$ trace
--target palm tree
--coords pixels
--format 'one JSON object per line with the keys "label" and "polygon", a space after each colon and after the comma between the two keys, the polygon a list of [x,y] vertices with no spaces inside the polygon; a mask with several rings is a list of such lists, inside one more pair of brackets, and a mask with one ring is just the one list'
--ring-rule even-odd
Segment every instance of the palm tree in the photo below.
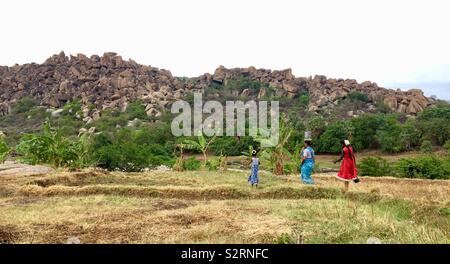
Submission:
{"label": "palm tree", "polygon": [[207,140],[204,135],[201,135],[197,137],[197,141],[188,139],[184,140],[182,144],[184,148],[188,149],[189,150],[194,150],[201,151],[203,155],[204,163],[203,161],[203,166],[206,166],[207,162],[207,152],[210,146],[214,141],[216,139],[216,135],[214,135],[211,139]]}

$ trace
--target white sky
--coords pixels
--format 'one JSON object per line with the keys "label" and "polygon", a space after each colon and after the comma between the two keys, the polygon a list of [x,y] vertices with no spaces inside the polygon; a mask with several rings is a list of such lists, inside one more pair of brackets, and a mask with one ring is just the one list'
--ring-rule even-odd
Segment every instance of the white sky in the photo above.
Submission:
{"label": "white sky", "polygon": [[[259,0],[177,0],[144,1],[88,0],[7,0],[0,3],[0,65],[9,65],[33,62],[41,63],[51,55],[63,50],[68,54],[82,53],[89,55],[112,51],[119,53],[125,59],[131,58],[140,63],[171,70],[175,76],[194,76],[213,71],[219,65],[230,67],[249,67],[277,69],[292,68],[295,76],[305,76],[321,74],[331,77],[354,78],[360,81],[370,80],[388,86],[397,83],[450,83],[450,1],[425,0],[421,1],[362,1],[339,1]],[[450,86],[443,86],[439,95],[450,98]]]}

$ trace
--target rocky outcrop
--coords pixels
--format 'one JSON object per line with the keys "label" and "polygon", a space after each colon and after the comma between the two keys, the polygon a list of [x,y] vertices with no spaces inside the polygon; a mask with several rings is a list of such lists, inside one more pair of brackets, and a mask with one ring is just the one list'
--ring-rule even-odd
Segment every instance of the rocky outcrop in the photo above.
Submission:
{"label": "rocky outcrop", "polygon": [[169,102],[181,98],[189,90],[203,88],[195,85],[187,85],[186,81],[173,77],[170,71],[138,64],[132,60],[124,60],[115,53],[109,52],[100,57],[96,55],[88,57],[82,54],[68,57],[62,51],[60,54],[52,56],[42,64],[28,64],[0,68],[0,114],[7,113],[8,105],[26,96],[32,97],[38,101],[44,106],[57,108],[74,99],[80,99],[84,107],[83,112],[86,117],[95,118],[99,111],[107,108],[116,107],[124,110],[129,102],[140,98],[149,108],[155,108],[163,102]]}
{"label": "rocky outcrop", "polygon": [[[228,69],[222,66],[216,69],[213,74],[206,74],[192,78],[179,78],[172,76],[170,71],[150,66],[141,65],[132,60],[125,60],[120,56],[112,52],[105,53],[101,56],[94,55],[89,57],[82,54],[67,56],[63,52],[54,55],[41,64],[34,63],[9,67],[0,67],[0,115],[8,114],[11,104],[26,96],[35,98],[41,105],[51,108],[58,108],[66,103],[78,98],[82,103],[83,120],[90,122],[100,117],[101,110],[108,108],[117,107],[124,111],[129,102],[140,98],[145,105],[148,116],[161,116],[161,109],[168,106],[175,100],[182,98],[187,93],[194,91],[200,91],[212,84],[225,85],[231,80],[241,77],[245,77],[265,83],[274,88],[278,96],[296,97],[301,91],[308,91],[310,95],[309,111],[318,111],[323,107],[334,103],[338,100],[346,97],[350,91],[359,91],[367,94],[371,101],[382,101],[395,111],[411,114],[416,114],[435,101],[424,96],[421,90],[415,89],[408,91],[392,90],[381,88],[375,83],[369,81],[361,83],[351,79],[333,79],[318,75],[309,78],[295,77],[290,69],[278,70],[257,69],[253,67]],[[266,90],[262,89],[254,96],[259,98],[264,97]],[[240,95],[251,96],[251,90],[244,89]]]}
{"label": "rocky outcrop", "polygon": [[360,83],[352,79],[332,79],[317,75],[307,79],[307,86],[311,96],[309,108],[310,111],[316,111],[325,106],[336,102],[336,101],[346,97],[351,91],[357,91],[366,94],[370,102],[383,102],[392,110],[398,112],[414,115],[420,112],[427,107],[435,102],[434,99],[426,97],[420,89],[413,89],[406,91],[387,89],[378,86],[376,83],[368,81]]}

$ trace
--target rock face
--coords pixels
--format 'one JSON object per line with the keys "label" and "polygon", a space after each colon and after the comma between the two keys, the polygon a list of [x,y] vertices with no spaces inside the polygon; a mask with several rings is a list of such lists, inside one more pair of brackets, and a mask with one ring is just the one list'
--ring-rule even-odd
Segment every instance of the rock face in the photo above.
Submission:
{"label": "rock face", "polygon": [[332,79],[317,75],[306,79],[307,84],[311,97],[309,108],[310,111],[316,111],[322,107],[330,104],[342,98],[344,98],[352,91],[357,91],[368,95],[368,99],[372,102],[384,102],[391,110],[403,113],[414,115],[418,113],[435,102],[435,100],[424,96],[423,92],[419,89],[413,89],[406,91],[387,89],[380,87],[374,82],[367,81],[360,84],[356,80],[350,79]]}
{"label": "rock face", "polygon": [[[290,69],[278,71],[277,70],[257,69],[253,67],[228,69],[223,66],[218,67],[212,75],[207,73],[198,77],[190,78],[181,78],[173,77],[170,71],[149,66],[141,65],[132,60],[123,60],[122,57],[112,52],[105,53],[101,56],[94,55],[90,57],[80,54],[68,57],[63,52],[54,55],[41,64],[34,63],[9,67],[0,67],[0,116],[9,113],[10,105],[26,96],[34,98],[43,106],[57,108],[72,100],[77,99],[81,100],[83,107],[83,118],[88,122],[99,118],[100,111],[107,108],[116,107],[125,110],[129,102],[140,98],[144,103],[148,114],[152,116],[160,116],[162,107],[167,107],[172,102],[183,97],[187,92],[200,91],[213,83],[223,85],[232,79],[243,77],[269,84],[276,91],[276,95],[293,98],[303,91],[309,91],[311,96],[309,110],[315,111],[344,97],[351,91],[359,91],[367,94],[371,101],[382,101],[395,111],[411,114],[416,114],[434,102],[434,99],[425,97],[421,90],[415,89],[406,92],[384,89],[369,81],[360,84],[350,79],[332,79],[317,75],[309,78],[295,77]],[[266,94],[265,90],[260,90],[257,97],[261,98]],[[249,95],[250,90],[244,90],[242,95]]]}

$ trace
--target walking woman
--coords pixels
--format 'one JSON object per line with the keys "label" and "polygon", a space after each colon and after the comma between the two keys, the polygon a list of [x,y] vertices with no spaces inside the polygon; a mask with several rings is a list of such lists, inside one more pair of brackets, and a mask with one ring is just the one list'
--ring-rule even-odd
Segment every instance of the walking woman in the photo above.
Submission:
{"label": "walking woman", "polygon": [[350,181],[354,181],[355,183],[359,182],[357,175],[356,159],[355,158],[353,149],[348,140],[342,140],[341,142],[342,146],[342,150],[341,157],[337,160],[333,162],[336,163],[342,161],[339,172],[338,173],[336,177],[340,180],[344,181],[345,187],[344,191],[347,192],[349,188],[349,183]]}
{"label": "walking woman", "polygon": [[251,169],[251,173],[248,179],[249,185],[250,183],[253,188],[253,186],[258,187],[259,179],[259,174],[258,176],[260,161],[259,163],[259,159],[257,157],[257,151],[255,150],[252,151]]}
{"label": "walking woman", "polygon": [[315,160],[315,154],[313,149],[311,146],[312,141],[308,139],[304,141],[304,147],[301,152],[301,163],[300,167],[301,177],[301,181],[306,184],[314,184],[314,182],[312,178],[311,177],[312,172],[314,168]]}

